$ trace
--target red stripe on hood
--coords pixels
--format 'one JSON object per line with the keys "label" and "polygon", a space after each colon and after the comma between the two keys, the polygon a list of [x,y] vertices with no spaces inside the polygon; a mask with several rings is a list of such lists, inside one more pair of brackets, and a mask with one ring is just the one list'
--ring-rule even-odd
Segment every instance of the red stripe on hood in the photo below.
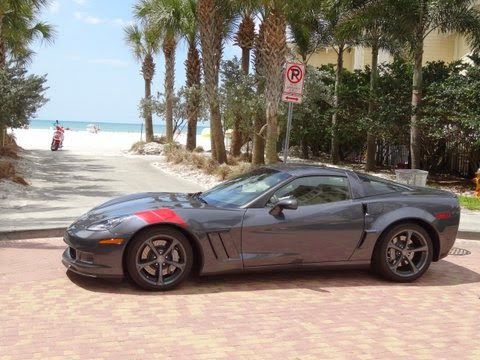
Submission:
{"label": "red stripe on hood", "polygon": [[183,227],[186,226],[186,222],[176,212],[171,209],[165,208],[160,209],[152,210],[137,212],[133,214],[140,218],[149,224],[166,223],[171,223],[179,225]]}

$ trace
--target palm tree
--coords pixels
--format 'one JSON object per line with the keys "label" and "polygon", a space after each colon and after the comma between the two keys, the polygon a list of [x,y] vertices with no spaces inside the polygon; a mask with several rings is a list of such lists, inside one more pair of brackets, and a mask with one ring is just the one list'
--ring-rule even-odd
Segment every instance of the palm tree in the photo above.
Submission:
{"label": "palm tree", "polygon": [[8,56],[15,58],[29,58],[33,53],[30,48],[31,44],[38,39],[49,42],[53,40],[54,32],[53,27],[47,23],[38,21],[37,18],[41,10],[47,4],[47,0],[2,0],[0,3],[0,67],[4,67]]}
{"label": "palm tree", "polygon": [[155,71],[154,55],[158,52],[160,46],[156,31],[148,27],[135,25],[125,27],[125,40],[131,49],[134,55],[142,65],[141,71],[145,84],[144,109],[143,109],[145,125],[146,139],[147,142],[152,142],[154,138],[152,108],[150,101],[151,101],[151,86]]}
{"label": "palm tree", "polygon": [[340,160],[338,132],[339,124],[338,115],[341,103],[340,94],[340,89],[342,85],[342,74],[344,70],[344,55],[357,42],[359,34],[356,32],[352,32],[352,28],[349,25],[352,19],[360,15],[365,8],[376,1],[374,0],[325,0],[324,4],[320,6],[320,11],[317,17],[317,33],[314,35],[320,38],[319,43],[326,41],[334,50],[337,54],[337,62],[335,72],[335,84],[333,100],[334,111],[332,117],[331,154],[331,160],[333,164],[337,164]]}
{"label": "palm tree", "polygon": [[350,28],[349,33],[357,35],[359,44],[370,48],[371,54],[370,91],[367,118],[369,122],[367,137],[366,171],[373,171],[375,168],[376,146],[375,121],[377,114],[377,94],[379,71],[378,63],[380,50],[387,50],[391,53],[396,55],[404,49],[405,43],[404,35],[408,30],[403,23],[390,15],[395,12],[394,2],[399,0],[386,0],[379,2],[374,2],[366,6],[353,17],[348,20],[344,25]]}
{"label": "palm tree", "polygon": [[198,25],[196,13],[197,0],[186,0],[184,11],[183,34],[188,44],[188,49],[187,58],[185,62],[186,72],[187,104],[187,117],[188,121],[187,132],[187,141],[186,148],[191,151],[196,148],[196,143],[197,123],[200,109],[201,85],[201,62],[199,52],[197,47],[198,39]]}
{"label": "palm tree", "polygon": [[[255,10],[258,5],[256,1],[249,0],[251,1],[240,1],[239,5],[240,7],[240,13],[241,21],[235,35],[235,42],[242,50],[242,71],[245,76],[248,76],[250,69],[250,55],[255,43],[255,23],[253,18]],[[234,124],[233,128],[231,150],[233,156],[239,156],[245,135],[240,132],[240,124],[242,120],[238,115],[234,120]]]}
{"label": "palm tree", "polygon": [[211,134],[212,156],[220,163],[225,163],[227,160],[225,148],[224,139],[218,93],[219,71],[223,50],[223,43],[233,15],[233,10],[230,2],[221,0],[198,0],[197,7],[197,14],[203,63],[204,81],[205,91],[210,110]]}
{"label": "palm tree", "polygon": [[410,126],[410,140],[411,168],[418,169],[421,165],[421,136],[419,125],[421,115],[420,106],[422,99],[423,75],[422,71],[424,44],[425,39],[431,32],[438,31],[443,33],[454,32],[465,35],[474,50],[480,49],[480,11],[474,7],[476,0],[396,0],[394,4],[398,20],[406,26],[409,30],[405,35],[407,39],[414,66],[414,72],[412,82],[412,113]]}
{"label": "palm tree", "polygon": [[[259,111],[254,118],[253,131],[252,161],[252,165],[260,165],[265,163],[265,140],[262,134],[262,130],[264,127],[266,122],[265,117],[265,111]],[[262,21],[260,25],[258,34],[255,39],[254,52],[254,66],[257,85],[257,94],[260,95],[265,92],[265,72],[263,67],[262,52],[263,44],[265,40],[265,23]]]}
{"label": "palm tree", "polygon": [[165,111],[166,133],[167,142],[173,142],[173,109],[175,74],[175,58],[178,39],[181,34],[184,17],[184,0],[141,0],[135,7],[135,16],[144,22],[148,22],[162,42],[162,49],[165,59],[165,98],[166,106]]}
{"label": "palm tree", "polygon": [[273,0],[263,0],[266,13],[261,25],[262,35],[259,39],[258,45],[260,58],[260,67],[265,80],[266,119],[267,125],[267,129],[265,150],[266,162],[270,164],[278,162],[277,144],[278,138],[278,116],[279,104],[281,97],[283,82],[283,71],[287,49],[286,44],[286,29],[287,25],[286,20],[287,3],[285,1]]}
{"label": "palm tree", "polygon": [[[317,49],[323,47],[325,42],[321,37],[322,31],[318,29],[319,24],[317,20],[318,11],[321,11],[322,2],[317,0],[310,1],[304,6],[293,7],[287,16],[287,20],[290,36],[294,46],[292,52],[307,66],[310,57]],[[308,145],[303,136],[300,140],[300,146],[302,150],[302,157],[306,159],[308,156]]]}

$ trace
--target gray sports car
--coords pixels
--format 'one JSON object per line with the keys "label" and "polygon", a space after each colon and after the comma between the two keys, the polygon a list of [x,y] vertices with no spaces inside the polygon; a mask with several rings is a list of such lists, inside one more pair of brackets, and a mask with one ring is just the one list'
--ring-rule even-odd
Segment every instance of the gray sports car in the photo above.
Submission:
{"label": "gray sports car", "polygon": [[324,167],[299,165],[279,165],[263,167],[221,184],[206,192],[189,194],[171,193],[142,193],[111,200],[89,211],[67,229],[64,240],[69,245],[63,255],[63,263],[73,272],[94,277],[121,277],[128,275],[140,287],[153,290],[167,290],[181,283],[195,267],[202,275],[268,269],[285,269],[337,265],[359,265],[370,264],[375,271],[386,279],[402,282],[410,282],[422,276],[432,262],[447,256],[455,241],[460,217],[460,208],[456,196],[446,191],[407,186],[352,171]]}

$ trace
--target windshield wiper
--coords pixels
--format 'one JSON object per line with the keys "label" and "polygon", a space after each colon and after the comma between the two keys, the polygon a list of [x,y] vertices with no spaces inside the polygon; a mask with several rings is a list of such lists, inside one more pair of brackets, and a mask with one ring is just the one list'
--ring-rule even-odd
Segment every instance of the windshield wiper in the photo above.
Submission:
{"label": "windshield wiper", "polygon": [[208,204],[206,200],[204,200],[201,196],[202,192],[196,192],[198,193],[194,193],[190,194],[191,197],[200,201],[205,204]]}

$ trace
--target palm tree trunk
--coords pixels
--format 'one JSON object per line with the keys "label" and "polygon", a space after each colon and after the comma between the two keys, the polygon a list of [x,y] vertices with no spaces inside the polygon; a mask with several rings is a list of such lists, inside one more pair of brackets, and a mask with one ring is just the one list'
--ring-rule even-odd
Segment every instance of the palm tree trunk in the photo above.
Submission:
{"label": "palm tree trunk", "polygon": [[220,163],[226,163],[227,159],[225,147],[221,116],[218,99],[218,92],[219,70],[223,46],[223,14],[220,14],[215,0],[199,0],[197,3],[197,12],[199,20],[199,30],[201,43],[204,75],[205,91],[208,101],[210,109],[211,135],[212,157]]}
{"label": "palm tree trunk", "polygon": [[264,47],[262,57],[265,79],[266,119],[267,125],[267,133],[265,151],[267,165],[278,162],[277,141],[278,143],[278,113],[279,103],[281,99],[283,80],[283,66],[285,62],[286,48],[286,18],[280,8],[273,8],[264,20],[265,26],[265,37],[262,43]]}
{"label": "palm tree trunk", "polygon": [[166,139],[168,143],[173,142],[173,104],[174,92],[175,70],[175,54],[176,42],[173,37],[169,37],[164,40],[164,44],[163,48],[165,57],[165,87],[166,107],[165,111],[166,133]]}
{"label": "palm tree trunk", "polygon": [[421,103],[422,97],[423,73],[422,67],[423,59],[423,36],[421,36],[414,53],[414,68],[412,92],[412,111],[410,133],[410,143],[411,165],[412,169],[420,169],[420,136],[421,136],[418,124],[420,114],[419,113],[419,107]]}
{"label": "palm tree trunk", "polygon": [[265,141],[263,137],[260,132],[265,124],[264,114],[260,112],[254,117],[254,133],[253,137],[252,160],[252,165],[261,165],[265,163]]}
{"label": "palm tree trunk", "polygon": [[337,63],[335,79],[334,100],[333,98],[334,108],[334,112],[332,116],[332,127],[331,150],[331,160],[333,164],[338,164],[339,160],[339,152],[338,129],[338,114],[340,101],[339,100],[339,94],[341,83],[341,79],[343,68],[343,55],[345,50],[344,45],[340,45],[339,48],[337,58]]}
{"label": "palm tree trunk", "polygon": [[0,69],[3,69],[6,65],[6,47],[4,42],[0,37]]}
{"label": "palm tree trunk", "polygon": [[[372,45],[372,61],[370,81],[370,94],[368,108],[368,118],[373,120],[376,115],[376,94],[377,90],[378,70],[378,57],[379,49],[378,42],[374,42]],[[366,167],[366,171],[373,171],[375,168],[376,142],[375,134],[372,131],[368,131],[367,136],[367,146]]]}
{"label": "palm tree trunk", "polygon": [[[153,141],[154,139],[153,126],[153,122],[152,109],[150,105],[151,104],[148,104],[148,108],[145,115],[145,126],[146,142],[149,143]],[[151,100],[151,79],[145,78],[144,77],[145,89],[145,100]]]}
{"label": "palm tree trunk", "polygon": [[250,54],[251,50],[248,48],[242,48],[242,70],[243,74],[248,75],[250,70]]}
{"label": "palm tree trunk", "polygon": [[187,118],[188,122],[187,133],[187,142],[186,146],[187,150],[192,151],[196,148],[196,144],[197,126],[200,103],[200,95],[201,69],[199,53],[195,41],[189,41],[189,49],[186,62],[185,60],[187,79],[187,87],[188,91],[187,100]]}

